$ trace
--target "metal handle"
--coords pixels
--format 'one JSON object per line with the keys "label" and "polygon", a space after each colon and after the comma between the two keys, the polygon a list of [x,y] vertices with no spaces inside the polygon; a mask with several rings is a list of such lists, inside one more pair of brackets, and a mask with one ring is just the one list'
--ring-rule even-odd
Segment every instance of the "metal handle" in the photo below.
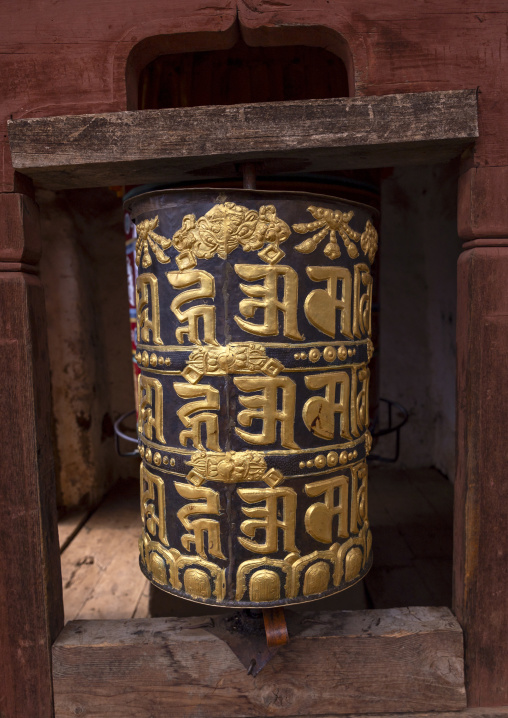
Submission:
{"label": "metal handle", "polygon": [[[123,414],[114,422],[115,442],[116,451],[120,457],[129,457],[139,455],[139,451],[137,445],[138,441],[137,436],[135,437],[130,436],[121,429],[121,423],[125,420],[137,412],[133,410]],[[136,448],[132,451],[128,452],[122,452],[120,446],[120,439],[122,439],[126,442],[136,444]]]}

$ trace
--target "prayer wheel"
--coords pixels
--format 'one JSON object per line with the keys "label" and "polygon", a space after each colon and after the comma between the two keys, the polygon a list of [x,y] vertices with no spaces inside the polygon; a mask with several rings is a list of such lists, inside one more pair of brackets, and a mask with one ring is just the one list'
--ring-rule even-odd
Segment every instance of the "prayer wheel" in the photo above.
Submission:
{"label": "prayer wheel", "polygon": [[138,272],[136,283],[139,442],[142,533],[140,541],[140,567],[158,588],[188,600],[239,608],[266,607],[307,602],[341,591],[359,581],[370,568],[372,539],[367,512],[367,456],[371,446],[368,413],[369,360],[373,351],[371,336],[372,279],[370,268],[377,252],[376,210],[366,205],[303,192],[203,189],[158,190],[134,197],[126,205],[137,226],[136,257]]}

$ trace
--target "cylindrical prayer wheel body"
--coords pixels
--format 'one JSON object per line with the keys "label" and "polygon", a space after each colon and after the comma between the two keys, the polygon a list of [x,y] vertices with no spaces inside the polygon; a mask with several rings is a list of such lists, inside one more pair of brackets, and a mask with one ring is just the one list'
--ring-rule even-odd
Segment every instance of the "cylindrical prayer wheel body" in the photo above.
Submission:
{"label": "cylindrical prayer wheel body", "polygon": [[144,528],[140,543],[140,567],[155,586],[186,599],[234,607],[271,606],[314,600],[347,588],[363,577],[370,567],[372,542],[367,513],[368,398],[372,289],[370,267],[378,248],[373,208],[324,196],[296,192],[196,189],[151,192],[130,200],[128,205],[137,226],[137,358],[141,371],[138,387],[138,428],[141,463],[141,514]]}

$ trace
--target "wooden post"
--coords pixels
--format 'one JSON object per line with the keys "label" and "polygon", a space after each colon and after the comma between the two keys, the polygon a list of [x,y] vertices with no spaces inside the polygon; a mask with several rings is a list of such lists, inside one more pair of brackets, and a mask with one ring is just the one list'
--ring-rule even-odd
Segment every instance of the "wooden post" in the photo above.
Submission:
{"label": "wooden post", "polygon": [[36,274],[40,251],[38,227],[38,208],[28,196],[13,193],[0,195],[0,306],[0,374],[2,381],[0,408],[4,429],[0,459],[0,472],[2,488],[2,515],[0,523],[0,669],[2,688],[0,695],[0,715],[10,718],[50,718],[53,714],[51,670],[51,645],[63,626],[63,611],[51,440],[50,389],[43,291]]}
{"label": "wooden post", "polygon": [[508,217],[506,198],[508,191],[508,167],[469,169],[461,178],[459,186],[459,233],[467,242],[458,263],[457,358],[457,474],[455,488],[454,535],[454,610],[464,630],[466,682],[469,705],[474,706],[498,706],[508,704],[508,625],[506,560],[508,556],[508,482],[506,478],[506,442],[504,438],[508,421]]}

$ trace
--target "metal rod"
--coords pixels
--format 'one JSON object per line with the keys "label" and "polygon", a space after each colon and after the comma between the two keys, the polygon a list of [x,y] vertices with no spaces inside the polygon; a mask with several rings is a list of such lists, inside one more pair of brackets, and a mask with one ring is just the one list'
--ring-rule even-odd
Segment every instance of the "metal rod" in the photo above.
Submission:
{"label": "metal rod", "polygon": [[255,164],[247,162],[241,165],[242,172],[243,176],[243,189],[256,189],[256,177]]}

